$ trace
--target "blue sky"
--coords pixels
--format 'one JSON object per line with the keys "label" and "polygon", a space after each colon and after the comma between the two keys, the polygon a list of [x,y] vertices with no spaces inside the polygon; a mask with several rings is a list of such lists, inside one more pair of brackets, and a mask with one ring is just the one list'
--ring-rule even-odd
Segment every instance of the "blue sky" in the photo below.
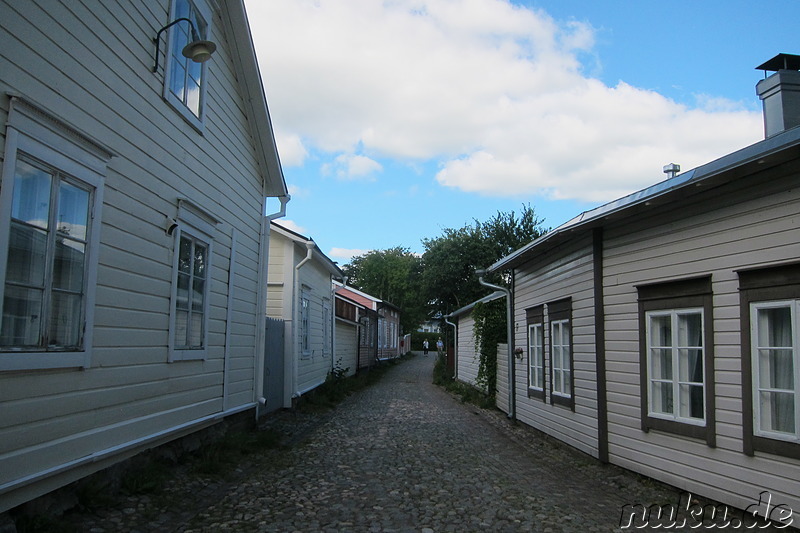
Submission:
{"label": "blue sky", "polygon": [[444,228],[455,228],[530,204],[549,227],[555,227],[583,211],[663,180],[662,166],[675,161],[684,171],[763,139],[763,125],[754,86],[764,75],[753,68],[779,53],[800,53],[795,22],[800,19],[800,0],[679,0],[661,1],[607,0],[246,0],[248,12],[284,172],[292,197],[283,224],[313,239],[328,256],[344,265],[352,255],[399,245],[421,254],[423,239],[439,236]]}

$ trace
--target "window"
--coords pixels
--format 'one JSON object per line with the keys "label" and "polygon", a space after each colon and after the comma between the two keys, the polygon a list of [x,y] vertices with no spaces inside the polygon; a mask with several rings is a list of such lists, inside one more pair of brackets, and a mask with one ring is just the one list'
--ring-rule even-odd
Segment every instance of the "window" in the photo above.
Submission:
{"label": "window", "polygon": [[713,382],[712,292],[710,276],[638,286],[639,302],[640,370],[642,429],[646,431],[653,429],[704,439],[709,446],[715,446],[713,386],[706,385]]}
{"label": "window", "polygon": [[0,319],[0,370],[13,370],[88,366],[90,361],[93,326],[94,287],[96,283],[97,250],[99,246],[99,216],[106,166],[112,154],[43,110],[20,98],[13,97],[9,114],[0,198],[0,235],[8,236],[0,252],[0,264],[2,315]]}
{"label": "window", "polygon": [[574,409],[573,367],[571,325],[571,299],[567,299],[547,304],[550,336],[550,399],[551,403],[565,406]]}
{"label": "window", "polygon": [[538,306],[533,308],[526,310],[526,315],[528,327],[528,396],[545,400],[545,368],[544,364],[545,356],[544,331],[544,306]]}
{"label": "window", "polygon": [[743,395],[744,451],[750,456],[759,451],[800,459],[800,398],[797,385],[800,381],[800,344],[798,327],[800,320],[800,264],[791,264],[776,267],[739,272],[740,288],[743,367],[742,385]]}
{"label": "window", "polygon": [[752,361],[754,409],[754,429],[756,434],[785,440],[798,441],[799,436],[797,416],[800,411],[797,407],[798,397],[796,390],[798,362],[797,332],[798,300],[791,301],[751,304],[751,354],[756,354]]}
{"label": "window", "polygon": [[647,343],[649,409],[647,415],[695,424],[704,422],[705,416],[704,402],[703,343],[703,309],[647,312]]}
{"label": "window", "polygon": [[175,251],[173,267],[173,289],[171,297],[170,334],[170,361],[205,359],[207,354],[208,342],[208,320],[211,264],[213,248],[213,235],[215,230],[216,220],[197,206],[182,198],[179,202],[178,217],[178,226],[175,232]]}
{"label": "window", "polygon": [[[208,62],[197,63],[182,55],[182,50],[191,40],[191,26],[186,22],[180,22],[169,28],[167,55],[165,71],[164,96],[187,120],[197,128],[201,128],[204,120],[204,103],[208,73]],[[211,32],[210,26],[211,12],[202,0],[174,0],[171,20],[186,18],[191,20],[200,38],[207,40]]]}
{"label": "window", "polygon": [[309,330],[310,326],[309,318],[310,308],[310,300],[309,298],[308,289],[304,287],[301,289],[300,302],[300,326],[299,335],[300,347],[302,356],[310,356],[310,334]]}
{"label": "window", "polygon": [[331,329],[332,328],[330,299],[326,298],[323,298],[323,318],[322,316],[323,324],[323,356],[329,356],[332,350]]}

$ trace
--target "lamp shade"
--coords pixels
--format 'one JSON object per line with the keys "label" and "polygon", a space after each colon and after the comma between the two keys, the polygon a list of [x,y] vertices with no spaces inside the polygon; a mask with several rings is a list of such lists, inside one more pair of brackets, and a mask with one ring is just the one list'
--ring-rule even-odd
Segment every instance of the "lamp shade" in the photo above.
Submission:
{"label": "lamp shade", "polygon": [[199,63],[209,60],[216,49],[216,44],[213,42],[205,40],[195,40],[186,45],[182,50],[182,54],[193,61]]}

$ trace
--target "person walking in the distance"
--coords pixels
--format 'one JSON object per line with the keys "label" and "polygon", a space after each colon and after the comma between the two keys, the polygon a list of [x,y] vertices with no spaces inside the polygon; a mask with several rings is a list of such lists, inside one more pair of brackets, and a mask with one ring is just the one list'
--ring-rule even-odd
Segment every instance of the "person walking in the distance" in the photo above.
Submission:
{"label": "person walking in the distance", "polygon": [[426,338],[423,342],[423,348],[424,356],[426,356],[427,358],[429,348],[429,344],[427,339]]}
{"label": "person walking in the distance", "polygon": [[437,349],[437,353],[440,358],[443,354],[444,346],[443,342],[440,336],[436,343]]}

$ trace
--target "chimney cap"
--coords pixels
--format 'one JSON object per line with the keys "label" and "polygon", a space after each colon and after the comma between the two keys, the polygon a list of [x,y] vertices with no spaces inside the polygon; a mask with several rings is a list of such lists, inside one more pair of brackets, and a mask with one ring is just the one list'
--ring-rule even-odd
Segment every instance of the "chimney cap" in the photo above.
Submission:
{"label": "chimney cap", "polygon": [[800,70],[800,55],[788,54],[781,53],[755,68],[758,70],[768,71],[791,70]]}

